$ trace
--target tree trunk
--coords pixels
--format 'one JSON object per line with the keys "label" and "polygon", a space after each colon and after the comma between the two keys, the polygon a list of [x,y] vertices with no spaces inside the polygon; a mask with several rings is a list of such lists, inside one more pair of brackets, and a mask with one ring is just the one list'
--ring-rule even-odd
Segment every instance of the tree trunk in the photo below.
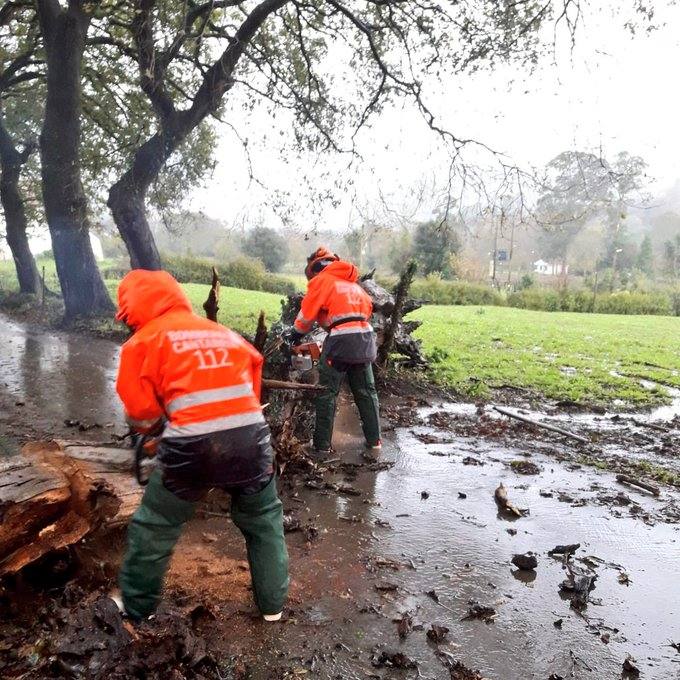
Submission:
{"label": "tree trunk", "polygon": [[0,199],[4,213],[6,228],[6,239],[14,260],[19,285],[21,293],[38,294],[41,288],[41,281],[34,258],[29,248],[27,234],[27,220],[24,208],[24,204],[19,187],[20,172],[28,153],[22,154],[16,149],[2,123],[0,121]]}
{"label": "tree trunk", "polygon": [[167,129],[165,134],[157,133],[143,144],[136,152],[131,166],[111,188],[109,194],[108,205],[112,212],[112,216],[129,252],[131,267],[154,270],[161,269],[160,257],[147,220],[145,202],[148,189],[156,179],[166,160],[189,133],[192,128],[187,128],[174,133]]}
{"label": "tree trunk", "polygon": [[86,200],[82,184],[79,160],[81,129],[81,64],[90,17],[75,3],[70,3],[68,9],[62,9],[57,0],[38,0],[38,7],[45,46],[47,69],[47,92],[44,120],[40,140],[43,197],[56,265],[65,305],[65,315],[67,320],[80,316],[92,316],[112,312],[113,306],[97,266],[90,242]]}
{"label": "tree trunk", "polygon": [[156,270],[161,269],[161,259],[155,241],[147,220],[145,202],[146,188],[142,192],[135,184],[129,171],[115,184],[110,189],[108,203],[114,221],[130,255],[130,265],[132,269],[138,269]]}

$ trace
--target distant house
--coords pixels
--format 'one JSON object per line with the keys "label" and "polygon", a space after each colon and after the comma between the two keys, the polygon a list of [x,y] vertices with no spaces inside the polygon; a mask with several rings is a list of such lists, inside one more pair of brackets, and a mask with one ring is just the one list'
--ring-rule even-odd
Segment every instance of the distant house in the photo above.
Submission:
{"label": "distant house", "polygon": [[568,264],[558,261],[550,262],[540,259],[533,263],[534,269],[534,273],[547,276],[560,276],[568,274],[569,268]]}

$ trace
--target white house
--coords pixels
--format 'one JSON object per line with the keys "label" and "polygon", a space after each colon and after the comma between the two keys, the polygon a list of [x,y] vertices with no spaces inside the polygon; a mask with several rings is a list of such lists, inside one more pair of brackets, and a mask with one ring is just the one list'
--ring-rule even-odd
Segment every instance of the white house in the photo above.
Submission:
{"label": "white house", "polygon": [[555,261],[550,262],[539,259],[533,263],[534,269],[534,273],[549,276],[560,276],[568,274],[569,266],[565,262]]}

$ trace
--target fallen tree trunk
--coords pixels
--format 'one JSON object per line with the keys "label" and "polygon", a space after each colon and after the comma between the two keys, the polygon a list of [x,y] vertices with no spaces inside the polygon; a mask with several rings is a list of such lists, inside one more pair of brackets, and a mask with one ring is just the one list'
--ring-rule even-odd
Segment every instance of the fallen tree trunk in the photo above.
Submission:
{"label": "fallen tree trunk", "polygon": [[395,344],[395,338],[401,324],[404,306],[409,289],[415,275],[417,267],[416,262],[411,260],[402,274],[395,290],[394,302],[389,318],[384,326],[383,336],[378,351],[377,365],[383,368],[387,367],[390,354]]}
{"label": "fallen tree trunk", "polygon": [[501,414],[535,426],[545,430],[550,431],[575,440],[588,445],[590,442],[587,438],[582,436],[552,425],[545,424],[509,410],[498,406],[493,406],[494,410]]}
{"label": "fallen tree trunk", "polygon": [[142,493],[132,474],[133,463],[131,450],[60,442],[35,442],[24,447],[21,455],[3,461],[0,466],[0,576],[17,572],[27,565],[51,551],[73,545],[98,529],[118,526],[127,522],[139,503]]}

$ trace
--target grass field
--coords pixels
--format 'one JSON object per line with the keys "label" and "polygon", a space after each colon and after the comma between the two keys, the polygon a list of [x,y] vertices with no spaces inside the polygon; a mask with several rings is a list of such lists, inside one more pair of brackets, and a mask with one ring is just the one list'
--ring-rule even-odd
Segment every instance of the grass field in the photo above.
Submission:
{"label": "grass field", "polygon": [[629,316],[542,312],[496,307],[427,306],[413,313],[412,317],[423,321],[423,325],[415,334],[422,339],[425,351],[436,359],[431,374],[436,381],[473,396],[484,396],[490,388],[506,385],[534,389],[549,397],[577,401],[611,403],[617,399],[639,405],[665,401],[668,397],[665,390],[648,390],[640,384],[639,376],[680,388],[680,317]]}
{"label": "grass field", "polygon": [[[219,322],[243,333],[253,335],[256,328],[260,310],[265,310],[268,325],[280,317],[282,296],[263,292],[246,290],[228,287],[221,287],[220,300],[220,308],[218,314]],[[207,298],[210,286],[201,284],[181,284],[190,300],[195,311],[201,315],[205,314],[202,307]],[[107,280],[106,284],[113,299],[116,300],[116,292],[119,281]]]}
{"label": "grass field", "polygon": [[[668,397],[664,389],[647,389],[640,384],[641,377],[663,384],[680,387],[680,317],[603,315],[530,311],[503,307],[441,306],[429,305],[411,315],[425,323],[416,333],[423,341],[424,349],[433,359],[431,375],[435,381],[471,396],[485,397],[491,389],[505,385],[531,389],[553,398],[587,402],[611,403],[618,399],[639,406],[667,401]],[[222,287],[219,321],[246,334],[254,333],[260,309],[264,309],[269,321],[279,317],[281,296],[267,293]],[[199,284],[184,284],[184,288],[197,312],[203,314],[202,306],[210,287]],[[16,281],[11,262],[0,262],[0,289],[16,290]],[[105,282],[114,300],[118,281]],[[47,262],[47,279],[54,277],[53,263]]]}

